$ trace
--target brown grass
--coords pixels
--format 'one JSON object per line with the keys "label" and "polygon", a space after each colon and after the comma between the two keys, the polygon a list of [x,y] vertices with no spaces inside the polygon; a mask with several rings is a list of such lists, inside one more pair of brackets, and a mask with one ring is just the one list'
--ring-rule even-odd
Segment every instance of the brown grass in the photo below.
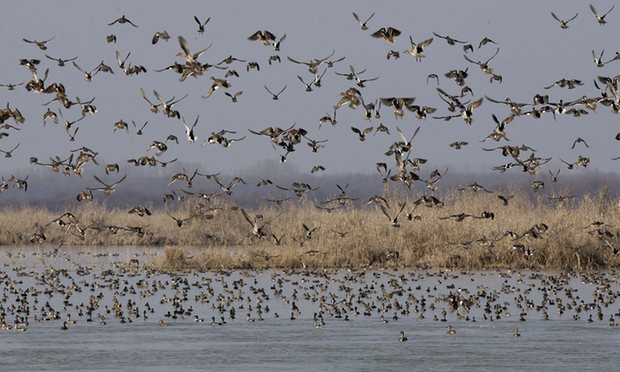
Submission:
{"label": "brown grass", "polygon": [[[554,203],[544,199],[532,201],[525,194],[517,194],[506,208],[494,194],[478,193],[452,193],[444,196],[445,208],[417,207],[412,213],[420,217],[408,221],[404,212],[413,210],[413,200],[400,195],[388,194],[391,213],[395,214],[399,203],[407,200],[407,206],[399,219],[402,227],[392,227],[379,208],[373,205],[356,208],[348,206],[329,212],[318,209],[310,201],[291,202],[280,207],[266,205],[247,213],[252,216],[260,213],[268,235],[262,239],[251,235],[251,227],[237,208],[224,204],[210,206],[223,208],[210,213],[212,218],[196,217],[180,227],[162,210],[153,210],[153,216],[144,217],[128,214],[126,210],[108,209],[98,205],[85,205],[73,211],[81,228],[86,228],[82,236],[75,227],[65,228],[48,223],[58,216],[46,210],[27,208],[5,210],[0,216],[0,245],[29,245],[33,233],[44,233],[46,240],[40,244],[60,245],[163,246],[162,252],[153,263],[154,267],[168,270],[238,268],[252,269],[269,268],[340,268],[383,267],[479,269],[506,268],[516,269],[579,270],[615,268],[620,267],[620,258],[608,245],[618,246],[620,241],[617,228],[620,224],[620,200],[608,200],[605,196],[584,196],[580,199]],[[530,236],[514,239],[506,236],[490,245],[476,239],[492,240],[511,230],[520,236],[540,222],[550,227],[537,238]],[[461,222],[439,218],[465,212],[477,216],[484,210],[496,213],[494,220],[468,218]],[[170,214],[185,217],[202,213],[196,204],[186,202]],[[97,230],[90,226],[145,226],[146,232],[142,237],[134,232],[121,229],[115,233],[104,228]],[[613,235],[599,239],[594,227],[586,227],[595,221],[604,221],[609,227],[601,227]],[[317,229],[310,239],[303,240],[304,231],[303,224]],[[520,244],[533,253],[530,257],[512,246]],[[272,234],[283,238],[280,245],[276,244]]]}

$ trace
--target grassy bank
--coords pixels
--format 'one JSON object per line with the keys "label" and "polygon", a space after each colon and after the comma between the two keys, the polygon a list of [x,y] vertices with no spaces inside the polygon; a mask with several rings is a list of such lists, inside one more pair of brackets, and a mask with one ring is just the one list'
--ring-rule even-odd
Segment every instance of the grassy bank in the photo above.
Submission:
{"label": "grassy bank", "polygon": [[[290,200],[280,205],[264,205],[255,210],[247,210],[247,217],[259,227],[265,234],[252,234],[253,227],[238,207],[217,200],[205,206],[189,201],[170,209],[151,210],[151,215],[142,217],[120,209],[109,209],[92,204],[70,211],[76,217],[64,216],[59,224],[57,213],[27,207],[4,210],[0,217],[0,244],[7,245],[48,244],[53,246],[92,245],[140,245],[165,247],[154,265],[166,269],[196,268],[207,269],[215,268],[320,267],[423,267],[475,269],[496,268],[526,268],[576,270],[614,268],[620,267],[620,256],[614,248],[619,246],[620,202],[601,195],[556,201],[541,198],[533,201],[525,195],[515,194],[506,206],[494,193],[453,192],[442,197],[443,206],[426,207],[423,203],[416,206],[414,198],[393,194],[385,195],[388,205],[380,202],[353,207],[348,201],[342,207],[329,211],[317,207],[309,201]],[[405,201],[405,207],[398,217],[399,227],[394,227],[380,206],[393,218]],[[180,226],[170,215],[180,219],[192,217]],[[456,217],[463,213],[473,216]]]}

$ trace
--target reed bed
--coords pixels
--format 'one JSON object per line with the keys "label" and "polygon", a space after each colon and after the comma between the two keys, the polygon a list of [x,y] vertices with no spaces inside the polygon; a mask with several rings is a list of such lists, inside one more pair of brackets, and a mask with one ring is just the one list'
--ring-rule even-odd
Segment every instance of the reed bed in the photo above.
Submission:
{"label": "reed bed", "polygon": [[[152,264],[156,268],[170,270],[192,269],[333,268],[387,267],[420,268],[445,268],[469,270],[493,269],[590,270],[616,268],[620,267],[620,256],[614,248],[620,246],[620,200],[610,200],[603,194],[585,196],[556,203],[542,198],[533,200],[525,194],[516,194],[505,207],[495,194],[454,192],[443,195],[444,207],[415,206],[413,198],[392,193],[384,195],[390,205],[389,214],[396,215],[400,203],[408,202],[399,219],[400,227],[394,227],[377,205],[345,205],[330,212],[317,208],[312,201],[301,199],[278,206],[264,205],[246,213],[260,225],[265,225],[263,238],[252,234],[252,226],[232,203],[222,201],[209,204],[210,211],[194,202],[183,202],[174,208],[151,210],[152,216],[139,217],[122,209],[110,209],[98,204],[92,204],[72,210],[83,233],[74,226],[61,226],[51,222],[59,216],[47,210],[27,207],[7,209],[0,216],[0,245],[45,244],[55,246],[158,246],[164,248]],[[460,222],[447,217],[461,213],[481,216],[482,211],[493,211],[494,219],[467,217]],[[167,213],[177,217],[196,216],[179,227]],[[308,238],[304,225],[313,231]],[[142,234],[130,227],[143,227]]]}

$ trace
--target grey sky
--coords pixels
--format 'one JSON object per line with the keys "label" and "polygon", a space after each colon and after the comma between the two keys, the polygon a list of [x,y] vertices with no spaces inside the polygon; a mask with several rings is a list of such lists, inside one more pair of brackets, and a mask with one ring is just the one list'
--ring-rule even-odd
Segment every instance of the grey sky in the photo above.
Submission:
{"label": "grey sky", "polygon": [[[597,75],[616,76],[620,60],[599,69],[594,65],[590,51],[605,49],[604,61],[612,58],[619,49],[616,36],[620,34],[620,8],[610,13],[606,26],[598,25],[586,2],[425,1],[249,2],[183,2],[184,7],[161,1],[51,2],[12,2],[3,3],[3,21],[0,25],[0,83],[29,81],[32,74],[18,64],[19,58],[40,58],[39,73],[50,67],[48,82],[63,82],[70,98],[95,99],[98,113],[81,121],[76,141],[70,143],[63,127],[50,124],[43,128],[43,104],[54,97],[27,92],[22,85],[14,91],[0,90],[0,104],[19,108],[27,120],[20,131],[0,140],[0,149],[6,150],[21,142],[12,159],[0,158],[2,173],[29,167],[29,156],[45,159],[85,145],[99,151],[103,160],[129,167],[125,159],[145,156],[148,143],[172,133],[178,136],[182,145],[171,145],[163,160],[175,158],[201,164],[202,171],[236,173],[278,157],[267,138],[250,135],[247,129],[259,130],[268,126],[287,127],[294,122],[308,130],[310,139],[329,139],[325,148],[314,154],[303,142],[283,166],[309,171],[315,163],[324,165],[328,172],[373,172],[376,161],[394,162],[383,154],[391,142],[397,141],[396,125],[409,135],[418,126],[423,126],[414,143],[414,156],[430,159],[427,171],[448,165],[462,170],[489,171],[491,166],[509,162],[498,153],[483,152],[480,148],[498,146],[495,142],[478,143],[493,130],[492,112],[502,119],[510,114],[506,107],[486,101],[475,111],[473,125],[468,126],[459,117],[448,122],[431,119],[420,121],[409,111],[402,120],[395,119],[389,107],[381,108],[382,120],[364,121],[362,109],[340,108],[337,126],[324,125],[319,131],[318,121],[339,100],[339,93],[354,85],[333,72],[349,72],[349,63],[358,70],[367,69],[364,78],[380,77],[361,90],[366,102],[385,96],[416,96],[416,104],[437,107],[436,115],[447,115],[446,105],[438,99],[434,83],[426,85],[427,74],[438,73],[442,89],[456,95],[461,88],[442,76],[447,70],[470,68],[467,82],[477,98],[485,96],[530,103],[534,94],[549,94],[552,101],[598,95],[592,81]],[[527,117],[516,118],[506,129],[512,145],[527,144],[538,150],[537,155],[554,157],[548,168],[562,168],[559,158],[574,162],[579,154],[592,157],[591,168],[616,172],[619,164],[609,159],[620,155],[620,147],[613,137],[619,130],[618,117],[601,105],[597,111],[579,119],[564,115],[554,121],[550,113],[539,120]],[[152,71],[183,60],[175,55],[180,49],[177,36],[184,35],[193,51],[214,45],[199,61],[214,64],[230,55],[260,63],[260,71],[247,71],[243,62],[231,66],[242,76],[230,79],[230,93],[244,90],[236,105],[219,90],[208,99],[202,99],[211,84],[210,76],[223,77],[223,70],[210,70],[201,77],[180,82],[176,73]],[[436,37],[420,63],[402,51],[409,48],[409,34],[416,42],[433,36],[432,31],[473,43],[475,50],[467,55],[474,60],[485,60],[495,52],[494,44],[477,49],[478,43],[485,35],[498,43],[501,51],[490,64],[503,78],[503,83],[493,83],[475,66],[465,61],[462,49]],[[166,98],[190,95],[176,106],[189,123],[200,114],[196,144],[185,141],[182,121],[151,113],[138,92],[143,87],[149,96],[154,88]],[[286,55],[301,61],[326,57],[335,48],[334,58],[347,57],[326,72],[322,86],[307,94],[295,76],[312,79],[305,66],[288,62]],[[102,59],[116,71],[114,75],[99,73],[89,84],[70,63],[62,69],[43,55],[66,58],[77,56],[80,67],[92,70]],[[215,145],[201,146],[211,132],[226,128],[248,137],[226,149]],[[287,35],[280,53],[246,38],[259,29]],[[146,66],[148,73],[126,77],[115,64],[114,51],[131,52],[130,62]],[[113,130],[113,124],[119,120],[150,121],[142,137]],[[350,127],[376,126],[381,122],[390,128],[392,135],[377,134],[360,143]],[[392,26],[403,32],[393,45],[369,35],[378,28]],[[562,78],[581,79],[585,85],[573,90],[542,87]],[[352,10],[364,18],[375,12],[367,31],[362,31],[352,16]],[[55,36],[45,53],[21,38],[41,40]],[[550,15],[550,11],[567,20],[578,11],[579,15],[565,31]],[[152,33],[167,30],[173,39],[151,46]],[[264,83],[274,90],[289,85],[279,101],[273,101],[263,87]],[[204,35],[198,35],[194,15],[202,19],[211,18]],[[107,25],[124,14],[139,26]],[[471,143],[458,152],[447,146],[458,139]],[[570,146],[579,135],[587,140],[590,148]],[[399,60],[386,60],[386,54],[391,48],[402,52]],[[79,107],[63,111],[70,121],[79,117]],[[281,56],[282,64],[267,65],[267,58],[275,53]],[[594,2],[600,12],[606,11],[614,2]],[[106,44],[105,36],[114,33],[119,38],[116,44]],[[89,166],[89,174],[102,174]],[[49,106],[57,112],[57,103]]]}

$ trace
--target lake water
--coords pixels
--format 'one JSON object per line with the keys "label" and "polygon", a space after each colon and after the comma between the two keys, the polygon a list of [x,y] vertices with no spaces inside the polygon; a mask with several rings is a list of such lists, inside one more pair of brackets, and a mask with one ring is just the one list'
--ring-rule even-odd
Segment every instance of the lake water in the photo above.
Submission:
{"label": "lake water", "polygon": [[[140,270],[122,271],[119,266],[134,257],[144,264],[158,252],[154,249],[72,249],[54,254],[50,248],[30,248],[0,250],[3,266],[0,270],[3,320],[10,325],[28,320],[28,331],[0,330],[0,370],[67,371],[103,370],[324,371],[469,370],[615,370],[619,362],[620,327],[609,325],[620,321],[618,272],[568,277],[557,273],[507,272],[373,271],[318,273],[285,273],[281,271],[166,274]],[[90,323],[87,312],[93,297],[98,305],[92,307]],[[57,312],[60,319],[42,320],[46,315]],[[399,343],[399,331],[404,331],[408,341]],[[314,319],[314,313],[322,313],[324,325]],[[66,319],[75,319],[65,330],[60,329]],[[448,324],[456,330],[455,335],[447,335]],[[521,337],[512,336],[516,327]]]}

